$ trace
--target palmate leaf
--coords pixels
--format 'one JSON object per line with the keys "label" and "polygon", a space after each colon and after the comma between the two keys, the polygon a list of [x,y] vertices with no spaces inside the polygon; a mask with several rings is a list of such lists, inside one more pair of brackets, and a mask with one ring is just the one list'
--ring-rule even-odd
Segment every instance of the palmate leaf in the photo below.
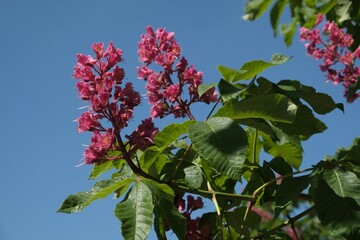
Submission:
{"label": "palmate leaf", "polygon": [[218,111],[214,116],[219,117],[226,117],[231,118],[235,120],[240,119],[257,118],[279,122],[292,123],[295,119],[298,107],[293,103],[285,96],[281,94],[270,94],[266,95],[261,95],[246,99],[239,102],[232,101],[228,102],[221,108]]}
{"label": "palmate leaf", "polygon": [[185,177],[184,180],[187,184],[190,187],[194,189],[199,189],[201,186],[203,182],[203,178],[202,171],[200,167],[196,165],[194,165],[184,168]]}
{"label": "palmate leaf", "polygon": [[[334,192],[334,191],[327,183],[322,177],[321,174],[317,174],[312,178],[310,191],[312,195],[316,210],[319,218],[323,226],[325,226],[328,231],[331,235],[337,236],[341,235],[345,236],[351,234],[359,229],[360,217],[360,207],[354,198],[348,197],[341,197]],[[359,191],[355,194],[358,195]],[[348,191],[351,192],[352,190]]]}
{"label": "palmate leaf", "polygon": [[121,222],[121,226],[122,236],[127,240],[139,240],[146,239],[151,230],[152,224],[152,215],[154,206],[151,200],[152,196],[150,189],[141,181],[137,180],[127,196],[124,200],[116,205],[115,211],[115,215]]}
{"label": "palmate leaf", "polygon": [[245,131],[237,124],[232,120],[228,118],[218,117],[214,117],[205,122],[198,122],[190,126],[188,135],[194,147],[203,158],[211,164],[209,165],[222,173],[234,179],[241,180],[242,168],[247,155],[247,139]]}
{"label": "palmate leaf", "polygon": [[104,198],[113,192],[120,189],[127,188],[135,180],[130,178],[118,177],[120,178],[115,178],[111,180],[102,180],[96,183],[90,191],[86,192],[81,192],[71,195],[64,201],[62,206],[56,211],[66,213],[73,213],[80,212],[94,200]]}
{"label": "palmate leaf", "polygon": [[200,84],[198,87],[198,93],[199,97],[200,97],[209,90],[214,87],[218,85],[218,83],[213,83],[209,84]]}
{"label": "palmate leaf", "polygon": [[274,36],[278,35],[277,34],[277,29],[279,24],[280,18],[286,5],[288,4],[288,0],[277,0],[277,1],[272,8],[270,14],[270,19],[273,30]]}

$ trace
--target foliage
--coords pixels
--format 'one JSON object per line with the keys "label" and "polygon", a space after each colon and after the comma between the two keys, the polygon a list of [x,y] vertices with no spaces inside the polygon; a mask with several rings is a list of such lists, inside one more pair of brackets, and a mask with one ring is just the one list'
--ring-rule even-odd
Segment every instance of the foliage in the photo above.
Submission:
{"label": "foliage", "polygon": [[[92,189],[69,196],[59,208],[58,212],[73,213],[81,211],[95,200],[100,199],[112,194],[118,202],[113,213],[121,222],[121,234],[126,239],[146,239],[153,226],[159,239],[166,239],[168,231],[172,230],[179,239],[294,239],[319,237],[356,239],[360,234],[360,139],[356,139],[352,147],[340,149],[335,155],[325,158],[310,168],[301,170],[303,155],[302,143],[313,136],[326,130],[326,125],[318,118],[335,110],[343,110],[343,105],[335,102],[330,96],[296,80],[270,80],[260,75],[268,68],[287,63],[292,58],[276,53],[270,61],[256,60],[245,63],[239,69],[217,66],[222,78],[218,83],[202,84],[202,74],[181,55],[180,48],[174,38],[174,34],[161,29],[154,31],[149,26],[139,42],[139,58],[145,64],[138,67],[138,75],[146,81],[149,101],[152,105],[151,116],[161,118],[171,115],[190,118],[182,123],[172,123],[159,131],[150,118],[144,120],[131,135],[124,135],[123,131],[139,103],[139,95],[129,82],[123,86],[124,70],[116,65],[122,61],[122,51],[110,43],[105,52],[103,43],[96,43],[92,46],[97,58],[79,54],[73,75],[79,80],[77,87],[82,99],[89,102],[91,106],[78,120],[78,131],[92,131],[91,143],[84,153],[85,162],[94,166],[89,178],[97,181]],[[246,11],[248,19],[257,19],[273,1],[258,0],[249,2]],[[215,103],[205,120],[196,120],[191,112],[191,105],[196,102]],[[283,1],[279,0],[271,11],[273,27],[277,27],[279,16],[286,3],[297,9],[296,1]],[[214,204],[214,209],[196,217],[192,216],[193,212],[204,207],[202,198],[206,198]],[[294,10],[296,22],[301,21],[304,25],[309,20],[303,11]],[[332,1],[322,2],[320,8],[331,14]],[[163,70],[157,73],[151,69],[151,64],[158,64]],[[105,172],[112,172],[110,179],[98,180]],[[319,7],[316,1],[305,1],[312,8]]]}

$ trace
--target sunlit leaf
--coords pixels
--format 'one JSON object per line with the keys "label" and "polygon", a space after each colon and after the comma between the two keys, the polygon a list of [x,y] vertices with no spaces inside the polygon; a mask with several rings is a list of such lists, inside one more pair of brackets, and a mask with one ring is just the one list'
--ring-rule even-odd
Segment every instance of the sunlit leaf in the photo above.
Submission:
{"label": "sunlit leaf", "polygon": [[104,198],[113,192],[121,188],[126,188],[135,180],[121,177],[116,179],[108,180],[102,180],[96,183],[90,191],[86,192],[80,192],[69,196],[58,210],[58,212],[71,213],[80,212],[94,200]]}
{"label": "sunlit leaf", "polygon": [[267,95],[261,95],[246,99],[239,102],[232,101],[228,102],[221,108],[218,111],[214,116],[222,117],[226,117],[234,119],[238,119],[259,118],[278,122],[291,123],[295,120],[296,113],[298,107],[293,103],[285,96],[280,94],[271,94]]}
{"label": "sunlit leaf", "polygon": [[205,122],[198,122],[190,126],[189,131],[189,137],[193,145],[197,150],[201,156],[205,158],[210,164],[214,168],[226,175],[236,179],[241,179],[242,170],[242,166],[246,158],[247,152],[247,139],[245,131],[231,119],[227,118],[214,117]]}
{"label": "sunlit leaf", "polygon": [[246,5],[244,10],[245,14],[242,18],[245,20],[254,20],[260,17],[266,10],[273,1],[274,0],[249,0]]}
{"label": "sunlit leaf", "polygon": [[115,215],[121,222],[121,226],[122,236],[127,240],[139,240],[146,239],[151,229],[153,221],[152,220],[152,215],[154,206],[152,200],[151,202],[152,196],[150,189],[142,182],[138,180],[131,189],[127,197],[121,202],[116,205],[115,211]]}
{"label": "sunlit leaf", "polygon": [[178,238],[179,239],[184,239],[185,232],[186,226],[186,219],[177,209],[174,204],[174,193],[172,189],[168,185],[164,184],[157,183],[151,180],[144,180],[144,182],[151,191],[152,193],[152,198],[155,208],[155,215],[161,215],[164,219],[169,225]]}

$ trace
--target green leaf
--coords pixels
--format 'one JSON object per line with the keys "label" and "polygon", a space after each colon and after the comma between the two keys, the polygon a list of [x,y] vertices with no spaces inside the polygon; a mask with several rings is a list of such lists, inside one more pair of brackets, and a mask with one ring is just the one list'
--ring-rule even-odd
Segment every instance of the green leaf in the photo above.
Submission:
{"label": "green leaf", "polygon": [[337,0],[337,5],[335,8],[336,14],[339,18],[338,21],[339,23],[343,22],[347,20],[351,20],[350,12],[350,8],[352,3],[351,0],[339,0],[338,2]]}
{"label": "green leaf", "polygon": [[275,55],[274,53],[270,62],[266,62],[262,60],[256,60],[245,63],[240,69],[240,71],[247,71],[242,74],[238,75],[236,79],[232,80],[235,81],[245,79],[249,79],[253,78],[257,75],[262,72],[266,69],[270,67],[285,63],[291,59],[291,57],[288,57],[281,54],[275,53]]}
{"label": "green leaf", "polygon": [[232,99],[237,99],[244,90],[246,88],[242,88],[241,85],[237,85],[224,80],[225,79],[221,79],[218,86],[221,96],[221,100],[222,98],[223,102],[226,102]]}
{"label": "green leaf", "polygon": [[165,225],[166,223],[164,217],[160,214],[158,213],[159,211],[158,212],[155,205],[154,212],[154,229],[156,233],[158,239],[161,240],[166,240],[166,232]]}
{"label": "green leaf", "polygon": [[277,34],[277,30],[279,23],[280,18],[286,5],[288,4],[288,0],[278,0],[274,5],[271,10],[270,15],[270,19],[274,34],[275,37]]}
{"label": "green leaf", "polygon": [[157,183],[151,180],[145,179],[144,178],[144,182],[151,191],[152,195],[153,202],[155,206],[155,215],[161,215],[164,219],[169,225],[179,239],[184,239],[185,232],[186,228],[186,219],[177,209],[174,204],[174,193],[172,189],[168,185],[164,184]]}
{"label": "green leaf", "polygon": [[311,109],[304,105],[302,105],[298,107],[295,119],[296,120],[292,122],[294,123],[288,123],[280,122],[274,123],[276,127],[280,128],[282,130],[286,133],[290,135],[300,135],[304,136],[309,137],[317,133],[319,133],[323,132],[327,128],[325,124],[313,115]]}
{"label": "green leaf", "polygon": [[260,161],[259,157],[262,147],[263,147],[262,142],[260,139],[260,136],[257,129],[251,128],[247,128],[246,130],[248,141],[249,141],[248,146],[249,146],[248,150],[248,154],[247,158],[250,163],[259,163]]}
{"label": "green leaf", "polygon": [[293,167],[297,169],[300,167],[302,160],[302,149],[290,143],[281,144],[277,144],[269,137],[265,135],[263,135],[264,143],[264,150],[270,154],[274,157],[281,157],[288,163]]}
{"label": "green leaf", "polygon": [[94,166],[91,173],[89,177],[89,179],[93,180],[97,179],[100,175],[114,168],[115,167],[114,162],[115,161],[119,162],[117,161],[119,160],[116,160],[112,161],[105,161],[104,163],[98,164]]}
{"label": "green leaf", "polygon": [[309,186],[309,174],[304,176],[290,178],[288,177],[283,179],[275,194],[275,215],[278,216],[282,210],[286,208],[286,206],[290,204],[292,200],[293,200],[303,191]]}
{"label": "green leaf", "polygon": [[114,212],[116,217],[121,221],[121,225],[122,235],[126,240],[140,239],[146,239],[151,230],[152,224],[152,214],[154,206],[151,200],[152,196],[150,189],[141,181],[137,180],[131,190],[127,197],[121,202],[117,204]]}
{"label": "green leaf", "polygon": [[308,102],[315,112],[319,114],[325,114],[330,112],[337,108],[338,108],[343,111],[343,106],[341,109],[341,105],[336,104],[332,98],[328,95],[324,93],[319,93],[312,87],[302,85],[301,90],[302,91],[301,98],[302,98],[307,102]]}
{"label": "green leaf", "polygon": [[292,167],[285,161],[283,157],[274,157],[269,163],[270,167],[277,173],[281,175],[285,175],[293,172],[292,169]]}
{"label": "green leaf", "polygon": [[274,0],[249,0],[245,6],[245,14],[242,18],[245,20],[255,20],[261,16],[266,10],[272,2]]}
{"label": "green leaf", "polygon": [[236,231],[242,235],[247,237],[247,239],[250,239],[250,230],[259,227],[262,218],[253,211],[248,211],[247,214],[246,220],[244,223],[244,216],[246,211],[246,207],[240,207],[235,209],[230,212],[226,212],[225,214],[226,218],[228,224],[233,227]]}
{"label": "green leaf", "polygon": [[218,85],[217,83],[214,83],[210,84],[200,84],[198,87],[198,93],[199,97],[200,97],[209,90],[214,87]]}
{"label": "green leaf", "polygon": [[349,198],[347,197],[343,198],[336,194],[330,186],[326,182],[321,176],[321,174],[317,174],[312,179],[310,191],[313,197],[313,199],[318,216],[323,226],[325,226],[328,232],[332,235],[336,236],[349,234],[351,232],[355,230],[359,227],[360,219],[360,207],[353,198]]}
{"label": "green leaf", "polygon": [[201,187],[203,180],[202,172],[200,167],[196,165],[194,165],[184,168],[185,177],[184,181],[186,182],[188,186],[194,189],[198,189]]}
{"label": "green leaf", "polygon": [[223,107],[219,109],[215,116],[220,117],[227,117],[235,119],[259,118],[278,122],[291,123],[295,120],[296,113],[298,107],[285,96],[281,94],[271,94],[267,95],[261,95],[246,99],[239,102],[230,101],[226,103]]}
{"label": "green leaf", "polygon": [[354,199],[360,206],[360,180],[354,172],[348,171],[343,168],[339,167],[336,167],[332,169],[325,169],[323,173],[322,177],[329,186],[339,197],[344,198],[348,197]]}
{"label": "green leaf", "polygon": [[218,66],[217,67],[218,71],[219,71],[226,81],[231,82],[239,80],[242,80],[241,76],[245,73],[246,73],[246,70],[238,70],[230,68],[220,65]]}
{"label": "green leaf", "polygon": [[247,139],[245,131],[237,124],[232,119],[227,118],[214,117],[205,122],[198,122],[189,127],[189,137],[193,145],[197,150],[199,154],[209,162],[211,166],[220,172],[234,179],[241,180],[242,167],[247,155]]}
{"label": "green leaf", "polygon": [[293,18],[292,22],[287,24],[281,24],[280,27],[280,33],[284,36],[284,40],[288,48],[291,45],[293,38],[297,28],[297,18]]}
{"label": "green leaf", "polygon": [[174,123],[167,126],[161,131],[157,133],[154,140],[155,144],[158,148],[162,148],[167,147],[179,137],[183,134],[185,134],[190,126],[195,123],[195,121],[189,120],[183,123],[179,124],[180,123]]}
{"label": "green leaf", "polygon": [[319,13],[324,14],[326,14],[332,9],[336,6],[337,2],[337,0],[332,0],[328,2],[323,4],[324,5],[321,5],[319,9]]}
{"label": "green leaf", "polygon": [[123,176],[119,178],[117,178],[110,180],[102,180],[96,183],[90,191],[86,192],[81,192],[71,195],[64,201],[62,205],[58,210],[58,212],[69,213],[73,213],[80,212],[94,200],[104,198],[113,192],[119,189],[123,188],[127,188],[135,180],[127,178],[125,180]]}

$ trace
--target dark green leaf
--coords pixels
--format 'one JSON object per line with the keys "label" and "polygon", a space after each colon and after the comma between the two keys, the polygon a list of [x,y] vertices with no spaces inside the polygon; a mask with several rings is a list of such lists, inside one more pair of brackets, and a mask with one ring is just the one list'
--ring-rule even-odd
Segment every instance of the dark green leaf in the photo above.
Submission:
{"label": "dark green leaf", "polygon": [[310,176],[306,175],[305,176],[290,178],[289,177],[282,179],[282,181],[276,192],[275,197],[275,215],[279,216],[279,214],[286,206],[308,187],[309,183],[309,177]]}
{"label": "dark green leaf", "polygon": [[231,101],[226,103],[223,107],[219,109],[215,116],[222,117],[228,117],[234,119],[238,119],[259,118],[278,122],[291,123],[295,120],[296,113],[298,107],[293,103],[285,96],[280,94],[270,94],[268,95],[262,95],[242,100],[243,101],[237,102]]}
{"label": "dark green leaf", "polygon": [[301,97],[307,102],[308,102],[315,112],[319,114],[325,114],[330,112],[337,108],[338,108],[343,111],[343,109],[336,104],[332,98],[328,95],[324,93],[319,93],[312,87],[302,85],[301,91],[302,91]]}
{"label": "dark green leaf", "polygon": [[349,233],[359,227],[360,219],[360,207],[353,198],[343,198],[336,194],[332,189],[321,176],[321,174],[317,174],[312,179],[310,192],[312,194],[318,216],[323,226],[325,226],[330,234],[337,236]]}
{"label": "dark green leaf", "polygon": [[259,163],[260,161],[259,157],[262,147],[263,147],[262,142],[260,139],[260,134],[259,136],[258,130],[251,128],[247,128],[246,130],[248,141],[249,141],[248,146],[248,154],[247,158],[250,163]]}
{"label": "dark green leaf", "polygon": [[196,165],[194,165],[184,168],[185,177],[184,181],[188,184],[188,186],[194,189],[198,189],[201,187],[203,180],[202,172],[200,167]]}
{"label": "dark green leaf", "polygon": [[235,179],[240,180],[242,172],[242,166],[246,158],[247,152],[247,139],[245,131],[237,124],[232,120],[228,118],[214,117],[205,122],[198,122],[189,127],[189,137],[194,147],[196,148],[200,155],[208,161],[212,167],[216,169],[220,172]]}
{"label": "dark green leaf", "polygon": [[355,173],[351,172],[352,171],[347,171],[343,168],[339,167],[336,167],[332,169],[325,169],[323,173],[322,177],[328,185],[339,197],[344,198],[350,198],[354,199],[360,206],[360,180]]}
{"label": "dark green leaf", "polygon": [[327,128],[325,124],[313,115],[312,111],[306,106],[302,105],[298,107],[295,119],[296,120],[292,123],[288,123],[280,122],[274,123],[275,125],[286,133],[290,135],[300,135],[304,136],[309,137],[317,133],[319,133],[323,132]]}
{"label": "dark green leaf", "polygon": [[124,239],[129,240],[137,239],[138,240],[146,239],[151,230],[152,224],[152,214],[154,206],[152,202],[148,200],[153,198],[150,189],[142,182],[138,180],[135,183],[126,199],[116,205],[115,211],[115,215],[121,222],[121,228]]}
{"label": "dark green leaf", "polygon": [[285,161],[283,157],[279,156],[281,157],[276,157],[272,159],[269,163],[270,167],[277,173],[281,175],[285,175],[293,172],[292,169],[292,167]]}
{"label": "dark green leaf", "polygon": [[58,210],[58,212],[69,213],[73,213],[81,211],[93,201],[100,198],[104,198],[113,192],[121,188],[126,188],[135,180],[121,177],[116,179],[108,180],[104,180],[97,182],[91,190],[87,192],[81,192],[69,196]]}

